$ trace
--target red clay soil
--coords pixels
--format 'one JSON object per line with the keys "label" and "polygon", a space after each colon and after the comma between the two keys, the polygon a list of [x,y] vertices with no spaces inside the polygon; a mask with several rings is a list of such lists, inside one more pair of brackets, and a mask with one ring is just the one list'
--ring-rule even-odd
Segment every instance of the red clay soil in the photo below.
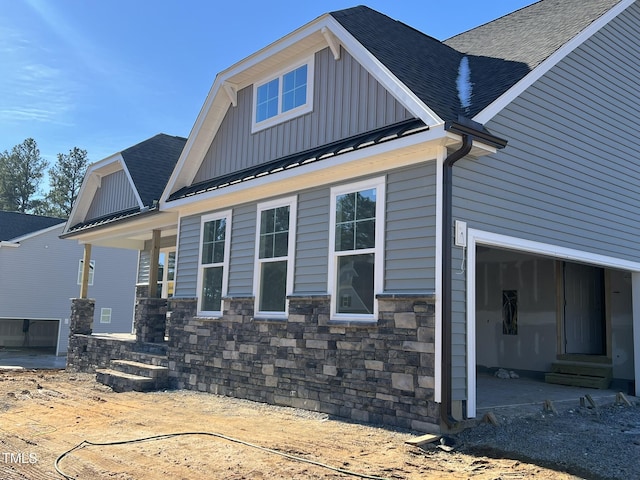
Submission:
{"label": "red clay soil", "polygon": [[[59,468],[68,478],[125,480],[154,479],[336,479],[341,478],[432,479],[513,479],[534,477],[538,479],[568,479],[574,477],[535,465],[507,459],[497,459],[444,451],[431,444],[420,448],[404,443],[416,435],[328,419],[326,415],[188,391],[177,391],[150,393],[115,393],[109,388],[95,382],[94,376],[56,371],[0,372],[0,478],[5,480],[66,478],[53,467],[57,458],[85,441],[96,443],[125,442],[146,437],[170,435],[152,440],[104,446],[85,445],[68,453],[59,462]],[[214,435],[190,434],[200,432]]]}

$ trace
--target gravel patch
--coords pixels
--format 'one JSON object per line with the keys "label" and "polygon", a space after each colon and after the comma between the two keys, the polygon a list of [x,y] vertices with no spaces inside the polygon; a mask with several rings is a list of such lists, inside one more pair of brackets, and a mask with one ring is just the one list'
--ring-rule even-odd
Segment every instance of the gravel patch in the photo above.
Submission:
{"label": "gravel patch", "polygon": [[640,478],[640,402],[632,399],[632,406],[609,404],[591,408],[582,407],[559,410],[555,413],[541,411],[521,417],[503,417],[497,414],[498,426],[486,423],[464,431],[454,437],[457,451],[484,455],[496,458],[507,458],[535,463],[541,466],[554,468],[582,478],[599,480]]}

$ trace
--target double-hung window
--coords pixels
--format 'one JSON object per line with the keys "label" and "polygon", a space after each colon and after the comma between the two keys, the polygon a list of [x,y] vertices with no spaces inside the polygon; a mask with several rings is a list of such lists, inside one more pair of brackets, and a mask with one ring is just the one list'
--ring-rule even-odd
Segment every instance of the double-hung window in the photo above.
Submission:
{"label": "double-hung window", "polygon": [[385,182],[383,177],[372,180],[338,187],[331,189],[330,234],[329,288],[331,296],[332,317],[337,319],[370,320],[377,318],[377,302],[374,295],[382,292],[383,263]]}
{"label": "double-hung window", "polygon": [[255,308],[257,316],[265,316],[277,318],[285,318],[287,314],[287,295],[293,292],[293,277],[295,240],[296,196],[259,204],[257,211],[256,268],[254,276]]}
{"label": "double-hung window", "polygon": [[222,315],[222,299],[227,291],[230,243],[231,211],[227,211],[215,214],[203,216],[201,222],[200,259],[200,265],[198,279],[198,291],[200,292],[198,306],[198,312],[202,315]]}
{"label": "double-hung window", "polygon": [[254,84],[254,98],[252,131],[255,132],[308,112],[312,110],[313,84],[313,57],[303,63],[283,71],[261,82]]}

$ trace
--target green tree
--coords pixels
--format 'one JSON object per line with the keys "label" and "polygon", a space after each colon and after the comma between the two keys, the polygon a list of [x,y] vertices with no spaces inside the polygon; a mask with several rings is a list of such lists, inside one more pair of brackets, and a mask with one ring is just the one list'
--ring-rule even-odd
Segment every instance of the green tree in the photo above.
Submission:
{"label": "green tree", "polygon": [[38,192],[38,187],[43,176],[47,163],[41,156],[36,141],[32,138],[26,138],[21,144],[14,146],[10,152],[5,151],[0,156],[0,207],[5,210],[32,213],[39,203],[35,196]]}
{"label": "green tree", "polygon": [[86,150],[75,147],[70,150],[68,154],[58,154],[56,164],[49,171],[50,192],[46,195],[46,200],[37,211],[39,213],[57,217],[66,218],[70,215],[73,205],[78,194],[85,174],[88,162]]}

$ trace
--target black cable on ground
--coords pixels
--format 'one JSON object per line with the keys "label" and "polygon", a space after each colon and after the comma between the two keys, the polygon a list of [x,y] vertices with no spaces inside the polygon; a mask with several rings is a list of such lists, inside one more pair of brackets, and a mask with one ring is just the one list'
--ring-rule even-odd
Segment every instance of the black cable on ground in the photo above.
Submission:
{"label": "black cable on ground", "polygon": [[177,433],[157,435],[148,437],[122,441],[106,442],[102,443],[98,442],[93,442],[86,440],[60,455],[54,462],[54,466],[58,474],[59,474],[67,480],[76,480],[75,478],[65,473],[60,469],[59,464],[61,460],[73,452],[87,446],[111,446],[128,444],[167,439],[179,436],[194,435],[200,435],[216,437],[263,451],[281,456],[297,461],[310,464],[344,474],[360,478],[375,480],[388,480],[382,477],[358,473],[332,466],[323,463],[289,454],[231,437],[221,434],[209,432],[181,432]]}

